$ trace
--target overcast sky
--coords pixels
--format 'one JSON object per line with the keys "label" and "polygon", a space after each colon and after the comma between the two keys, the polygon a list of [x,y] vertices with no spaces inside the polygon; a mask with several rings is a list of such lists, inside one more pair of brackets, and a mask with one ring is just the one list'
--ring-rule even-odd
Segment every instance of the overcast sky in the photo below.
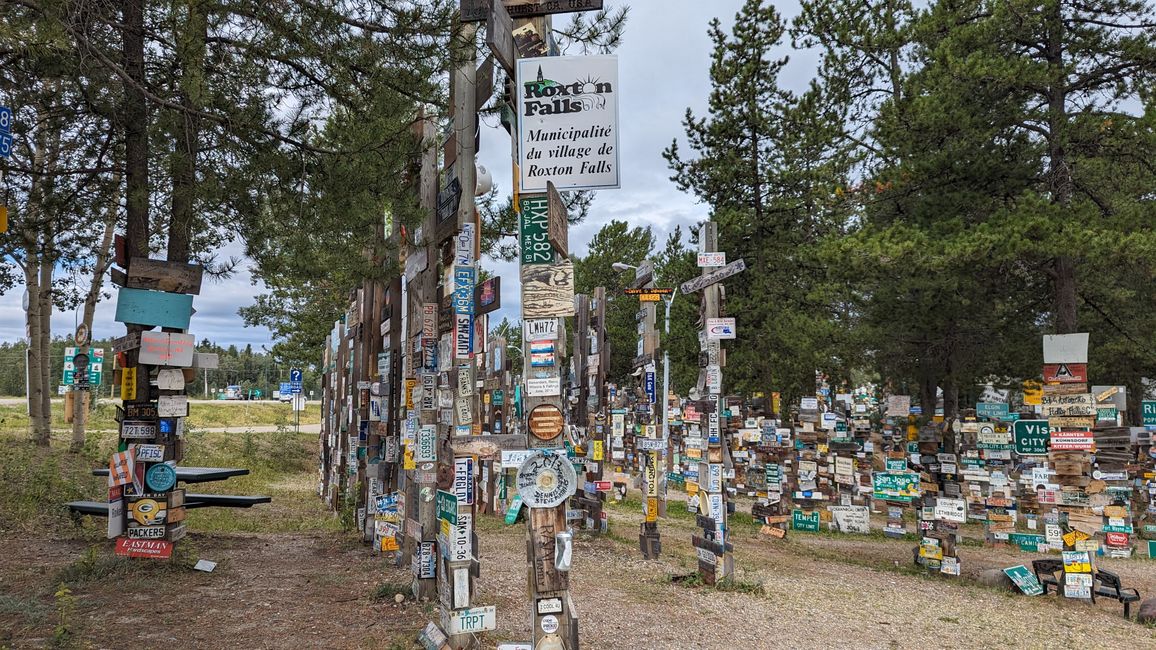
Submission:
{"label": "overcast sky", "polygon": [[[583,255],[592,234],[613,218],[635,225],[651,225],[660,244],[676,225],[690,225],[706,218],[708,209],[674,187],[661,151],[676,137],[683,139],[681,121],[687,106],[702,116],[709,91],[710,42],[706,32],[711,18],[719,17],[728,31],[743,0],[633,0],[629,23],[619,51],[621,190],[599,191],[587,221],[570,229],[569,240],[572,252]],[[236,309],[252,303],[262,286],[254,285],[247,266],[232,278],[218,283],[206,279],[202,295],[195,297],[190,331],[199,340],[206,338],[222,344],[272,346],[271,334],[263,328],[245,328]],[[510,138],[496,122],[483,129],[478,161],[492,172],[496,186],[507,192],[511,181]],[[25,337],[21,299],[25,289],[21,285],[0,298],[0,340],[13,340]],[[503,308],[491,317],[494,324],[504,316],[519,317],[517,264],[483,260],[483,266],[503,277]],[[113,320],[114,300],[100,303],[94,321],[94,337],[122,336],[125,326]],[[70,312],[54,315],[53,334],[62,335],[72,331],[77,316]],[[794,2],[781,2],[779,10],[789,17],[798,11]],[[221,253],[241,255],[241,246],[236,244]],[[805,76],[792,80],[791,86],[805,86]]]}

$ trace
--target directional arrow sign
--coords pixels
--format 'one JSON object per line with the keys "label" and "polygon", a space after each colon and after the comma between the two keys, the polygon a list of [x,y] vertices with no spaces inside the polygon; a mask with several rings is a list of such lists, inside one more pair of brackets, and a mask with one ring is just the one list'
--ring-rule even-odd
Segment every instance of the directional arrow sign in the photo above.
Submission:
{"label": "directional arrow sign", "polygon": [[745,270],[746,266],[744,260],[740,259],[707,274],[694,278],[683,283],[680,287],[680,292],[685,294],[695,292],[735,275]]}

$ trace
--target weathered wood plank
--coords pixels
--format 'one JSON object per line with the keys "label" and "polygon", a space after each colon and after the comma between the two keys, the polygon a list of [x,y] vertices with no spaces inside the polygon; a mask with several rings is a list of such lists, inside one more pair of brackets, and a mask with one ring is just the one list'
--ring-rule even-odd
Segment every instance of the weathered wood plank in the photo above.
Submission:
{"label": "weathered wood plank", "polygon": [[524,265],[521,270],[523,318],[541,318],[575,316],[574,295],[574,270],[571,262],[567,260],[557,264]]}
{"label": "weathered wood plank", "polygon": [[525,434],[497,434],[484,436],[454,436],[450,442],[455,456],[477,456],[482,460],[500,460],[502,450],[519,450],[527,448],[527,438]]}
{"label": "weathered wood plank", "polygon": [[199,265],[135,257],[131,261],[127,271],[126,287],[138,289],[147,289],[177,293],[199,295],[204,268]]}

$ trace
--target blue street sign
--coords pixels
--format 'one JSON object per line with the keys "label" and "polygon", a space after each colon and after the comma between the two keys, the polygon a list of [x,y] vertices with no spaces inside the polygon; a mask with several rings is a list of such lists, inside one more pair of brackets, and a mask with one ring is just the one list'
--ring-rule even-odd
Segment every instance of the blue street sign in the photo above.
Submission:
{"label": "blue street sign", "polygon": [[656,373],[652,372],[647,372],[645,376],[645,391],[649,398],[650,402],[656,402]]}
{"label": "blue street sign", "polygon": [[291,393],[295,395],[302,394],[303,373],[300,368],[291,368],[290,375]]}
{"label": "blue street sign", "polygon": [[290,382],[280,382],[279,391],[280,395],[286,395],[290,394],[291,390],[292,390]]}
{"label": "blue street sign", "polygon": [[7,134],[0,134],[0,158],[9,158],[11,154],[13,140],[11,136]]}
{"label": "blue street sign", "polygon": [[10,133],[13,119],[12,110],[8,107],[4,106],[0,106],[0,133]]}

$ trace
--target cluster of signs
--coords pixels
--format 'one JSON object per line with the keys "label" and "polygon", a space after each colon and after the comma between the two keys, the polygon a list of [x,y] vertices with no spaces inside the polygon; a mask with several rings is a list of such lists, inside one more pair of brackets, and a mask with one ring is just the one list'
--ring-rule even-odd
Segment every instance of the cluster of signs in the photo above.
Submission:
{"label": "cluster of signs", "polygon": [[[192,312],[192,296],[200,292],[201,266],[127,256],[124,238],[116,237],[116,261],[124,270],[113,268],[112,277],[118,288],[116,320],[141,329],[114,341],[122,403],[115,416],[119,426],[120,450],[110,457],[108,537],[117,539],[116,553],[127,557],[170,558],[173,543],[185,536],[185,489],[177,489],[177,465],[183,456],[183,424],[188,412],[186,382],[191,381],[197,368],[216,368],[216,355],[194,353],[194,337],[186,332]],[[77,353],[72,360],[75,373],[81,373],[87,365],[91,374],[94,365]],[[177,329],[182,331],[150,331],[155,327]],[[74,374],[74,381],[84,376]]]}

